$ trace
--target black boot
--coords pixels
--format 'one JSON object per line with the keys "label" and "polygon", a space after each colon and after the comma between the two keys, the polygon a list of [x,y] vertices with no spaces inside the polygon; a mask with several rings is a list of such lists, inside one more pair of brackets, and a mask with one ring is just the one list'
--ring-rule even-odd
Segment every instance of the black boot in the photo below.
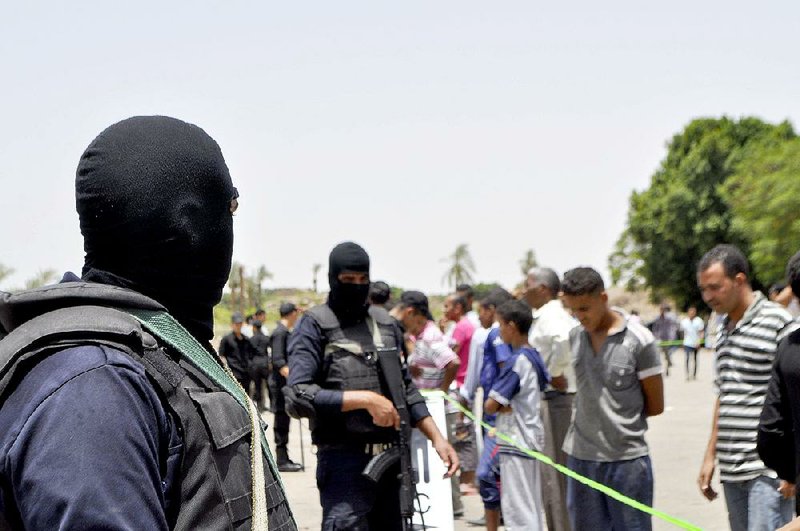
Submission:
{"label": "black boot", "polygon": [[293,462],[288,456],[288,452],[285,447],[276,448],[276,462],[279,472],[294,472],[303,471],[304,467],[301,464]]}

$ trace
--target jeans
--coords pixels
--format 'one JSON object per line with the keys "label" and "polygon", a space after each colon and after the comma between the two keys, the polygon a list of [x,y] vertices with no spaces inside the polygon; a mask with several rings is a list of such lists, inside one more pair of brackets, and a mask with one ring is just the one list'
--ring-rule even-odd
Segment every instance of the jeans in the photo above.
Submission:
{"label": "jeans", "polygon": [[697,360],[698,350],[697,348],[684,345],[683,349],[685,353],[686,369],[686,376],[688,380],[690,376],[690,360],[693,360],[693,370],[691,374],[692,378],[696,380],[697,372]]}
{"label": "jeans", "polygon": [[[569,477],[567,483],[567,506],[573,531],[613,530],[618,531],[650,531],[652,527],[651,516],[611,498]],[[587,461],[568,456],[568,467],[574,471],[609,487],[648,506],[652,506],[653,498],[653,478],[651,462],[649,456],[623,461],[607,462]]]}
{"label": "jeans", "polygon": [[494,510],[500,510],[501,505],[500,490],[500,469],[499,456],[496,437],[489,437],[487,433],[484,437],[484,445],[476,473],[478,481],[479,491],[485,509]]}
{"label": "jeans", "polygon": [[786,524],[792,519],[794,510],[794,499],[784,499],[778,491],[779,480],[763,476],[742,482],[722,482],[731,531],[772,531]]}
{"label": "jeans", "polygon": [[399,498],[399,464],[395,464],[386,471],[377,485],[360,475],[371,458],[361,447],[327,449],[320,447],[318,451],[316,478],[323,512],[322,531],[336,531],[340,530],[357,531],[400,531],[402,527]]}
{"label": "jeans", "polygon": [[669,375],[670,369],[673,365],[672,360],[672,355],[675,350],[677,350],[677,346],[667,346],[665,347],[661,347],[666,361],[665,365],[666,365],[665,369],[667,377]]}

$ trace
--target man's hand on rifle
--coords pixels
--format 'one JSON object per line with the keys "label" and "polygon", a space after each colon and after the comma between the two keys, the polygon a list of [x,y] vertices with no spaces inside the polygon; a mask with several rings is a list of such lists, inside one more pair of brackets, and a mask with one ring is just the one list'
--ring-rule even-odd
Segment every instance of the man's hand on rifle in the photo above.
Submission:
{"label": "man's hand on rifle", "polygon": [[389,427],[393,426],[397,430],[400,426],[400,417],[392,402],[385,397],[372,391],[360,390],[349,390],[343,392],[342,403],[342,412],[352,411],[363,409],[367,410],[371,416],[374,424],[381,427]]}
{"label": "man's hand on rifle", "polygon": [[372,417],[374,424],[381,427],[388,427],[392,426],[398,430],[400,426],[400,417],[392,402],[385,397],[376,393],[372,393],[372,396],[365,407]]}

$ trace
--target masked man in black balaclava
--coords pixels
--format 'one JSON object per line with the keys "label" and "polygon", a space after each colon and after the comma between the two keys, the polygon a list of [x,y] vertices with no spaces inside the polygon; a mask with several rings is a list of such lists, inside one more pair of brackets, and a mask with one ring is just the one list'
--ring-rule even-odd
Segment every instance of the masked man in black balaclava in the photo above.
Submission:
{"label": "masked man in black balaclava", "polygon": [[269,453],[262,444],[260,420],[239,385],[224,369],[210,344],[213,334],[213,306],[218,303],[230,269],[233,240],[233,217],[238,197],[218,144],[199,127],[171,118],[154,116],[129,118],[104,130],[85,151],[77,168],[76,203],[86,253],[82,279],[68,272],[60,284],[0,297],[0,327],[10,332],[0,345],[0,528],[49,529],[297,529]]}
{"label": "masked man in black balaclava", "polygon": [[[323,514],[322,530],[346,529],[378,531],[400,529],[402,524],[399,500],[398,466],[394,466],[382,475],[377,485],[361,475],[370,460],[397,441],[401,418],[391,397],[393,388],[404,400],[410,422],[429,438],[445,465],[448,477],[457,471],[458,459],[453,449],[441,434],[427,411],[424,400],[412,383],[406,369],[399,366],[400,355],[404,348],[403,335],[393,318],[381,307],[368,305],[370,259],[365,250],[355,243],[347,242],[335,247],[330,254],[329,267],[330,294],[327,302],[304,313],[289,341],[289,382],[284,389],[287,411],[294,416],[311,417],[312,440],[318,447],[317,477]],[[397,364],[393,372],[383,362]],[[395,373],[397,381],[388,381]]]}

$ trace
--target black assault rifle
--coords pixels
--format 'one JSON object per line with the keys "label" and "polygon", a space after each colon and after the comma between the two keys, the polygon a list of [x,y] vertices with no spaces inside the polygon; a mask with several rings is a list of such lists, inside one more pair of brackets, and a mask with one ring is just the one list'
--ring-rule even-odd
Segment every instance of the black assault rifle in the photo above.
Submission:
{"label": "black assault rifle", "polygon": [[394,349],[379,350],[377,354],[379,366],[394,405],[399,415],[400,421],[400,427],[397,441],[395,445],[372,458],[361,474],[377,484],[384,473],[396,463],[400,461],[400,472],[398,478],[400,482],[400,488],[399,497],[403,531],[413,531],[412,519],[414,512],[414,500],[416,496],[416,490],[417,474],[412,465],[410,446],[411,430],[410,416],[406,403],[406,395],[398,351]]}

